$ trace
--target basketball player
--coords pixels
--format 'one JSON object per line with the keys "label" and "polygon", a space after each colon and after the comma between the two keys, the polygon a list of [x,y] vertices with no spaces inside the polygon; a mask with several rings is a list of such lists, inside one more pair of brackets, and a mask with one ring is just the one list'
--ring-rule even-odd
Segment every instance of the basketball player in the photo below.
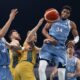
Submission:
{"label": "basketball player", "polygon": [[8,20],[4,26],[0,31],[0,79],[3,80],[12,80],[12,75],[11,74],[8,66],[10,61],[9,58],[9,56],[7,48],[6,43],[3,37],[4,37],[8,30],[11,24],[15,17],[18,12],[18,10],[17,9],[13,9],[13,11],[12,9]]}
{"label": "basketball player", "polygon": [[36,33],[39,28],[42,24],[44,20],[44,18],[41,18],[37,25],[30,31],[29,31],[26,39],[23,46],[25,46],[23,47],[27,49],[21,54],[21,58],[19,63],[18,64],[15,69],[15,73],[14,80],[36,80],[34,74],[34,69],[33,71],[34,67],[34,66],[36,62],[36,56],[38,52],[39,54],[40,48],[36,47],[35,43],[37,40],[37,34]]}
{"label": "basketball player", "polygon": [[[42,31],[43,35],[47,38],[43,41],[45,42],[43,45],[39,55],[40,59],[39,66],[39,76],[40,80],[47,80],[46,77],[46,72],[45,74],[46,68],[49,62],[53,61],[55,65],[55,69],[56,68],[59,66],[58,70],[58,74],[59,80],[65,80],[65,74],[66,68],[65,70],[66,62],[66,50],[65,43],[69,34],[69,33],[71,29],[72,35],[73,33],[74,39],[68,43],[71,44],[76,44],[79,40],[79,36],[77,31],[77,27],[75,23],[67,18],[71,17],[70,16],[71,8],[68,6],[64,6],[61,12],[61,16],[60,19],[52,23],[46,23],[46,24]],[[49,34],[48,32],[49,30]]]}
{"label": "basketball player", "polygon": [[74,50],[74,46],[69,46],[68,44],[67,55],[68,53],[67,66],[67,80],[77,80],[77,77],[80,76],[80,60],[76,57],[74,55],[75,51]]}
{"label": "basketball player", "polygon": [[[9,65],[11,72],[14,78],[14,69],[18,63],[20,58],[20,54],[21,54],[20,49],[22,51],[22,48],[20,44],[20,40],[21,40],[21,38],[20,35],[17,30],[12,30],[10,31],[9,36],[11,42],[9,43],[10,45],[15,45],[14,48],[13,47],[9,48],[9,55],[10,55],[10,65]],[[16,48],[16,47],[19,47],[19,48]],[[16,46],[16,47],[15,47]],[[15,48],[15,49],[14,49]]]}

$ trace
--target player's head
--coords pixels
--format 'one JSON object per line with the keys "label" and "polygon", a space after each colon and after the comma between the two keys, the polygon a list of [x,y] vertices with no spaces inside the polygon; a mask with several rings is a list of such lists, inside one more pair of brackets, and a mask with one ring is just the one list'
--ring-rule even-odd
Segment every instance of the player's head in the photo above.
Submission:
{"label": "player's head", "polygon": [[[31,41],[33,42],[37,42],[37,33],[34,33],[31,37]],[[28,34],[32,31],[28,31],[27,35],[30,35]]]}
{"label": "player's head", "polygon": [[10,40],[14,39],[18,40],[21,40],[20,33],[19,35],[18,31],[15,30],[11,30],[9,34],[9,36]]}
{"label": "player's head", "polygon": [[74,48],[74,46],[72,45],[68,45],[67,48],[67,52],[70,56],[71,53],[73,55],[75,51]]}
{"label": "player's head", "polygon": [[64,20],[69,18],[71,13],[71,7],[67,5],[63,7],[61,13],[61,18],[64,19]]}

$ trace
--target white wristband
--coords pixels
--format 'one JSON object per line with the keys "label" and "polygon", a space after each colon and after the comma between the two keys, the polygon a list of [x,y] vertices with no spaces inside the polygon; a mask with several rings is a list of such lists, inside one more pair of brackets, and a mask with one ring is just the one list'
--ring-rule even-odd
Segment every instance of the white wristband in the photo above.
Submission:
{"label": "white wristband", "polygon": [[74,37],[74,40],[72,40],[76,43],[75,44],[79,42],[79,36]]}

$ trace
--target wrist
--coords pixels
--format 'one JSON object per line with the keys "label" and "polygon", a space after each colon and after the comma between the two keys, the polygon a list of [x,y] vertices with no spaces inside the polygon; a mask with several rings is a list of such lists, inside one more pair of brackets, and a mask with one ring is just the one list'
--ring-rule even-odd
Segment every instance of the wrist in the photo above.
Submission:
{"label": "wrist", "polygon": [[12,21],[11,22],[15,19],[12,19],[10,16],[8,20],[8,21]]}
{"label": "wrist", "polygon": [[79,42],[79,36],[74,37],[74,40],[73,41],[75,44]]}

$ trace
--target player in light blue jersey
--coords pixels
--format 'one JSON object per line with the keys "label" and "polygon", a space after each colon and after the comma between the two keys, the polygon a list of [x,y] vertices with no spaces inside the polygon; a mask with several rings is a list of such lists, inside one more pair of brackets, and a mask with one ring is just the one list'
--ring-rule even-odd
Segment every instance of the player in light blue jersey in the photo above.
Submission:
{"label": "player in light blue jersey", "polygon": [[66,65],[67,71],[67,80],[77,80],[77,77],[80,76],[80,60],[76,57],[74,56],[75,50],[74,52],[74,47],[72,46],[68,46],[67,52],[68,56],[67,61],[67,67]]}
{"label": "player in light blue jersey", "polygon": [[[58,70],[58,74],[59,80],[65,80],[65,74],[66,68],[65,70],[66,62],[66,58],[67,60],[66,54],[66,50],[65,43],[69,34],[70,30],[72,32],[74,39],[75,40],[70,41],[69,44],[76,44],[79,40],[78,31],[77,33],[77,28],[76,24],[72,21],[68,19],[70,16],[71,8],[68,6],[64,6],[61,12],[61,15],[60,19],[59,19],[56,21],[52,23],[47,22],[45,26],[42,31],[43,35],[47,38],[44,40],[44,43],[41,50],[39,55],[40,59],[39,66],[39,76],[40,80],[46,80],[46,75],[45,71],[47,66],[49,62],[53,61],[55,65],[55,69],[56,68],[59,66]],[[60,63],[60,67],[59,65]]]}
{"label": "player in light blue jersey", "polygon": [[4,25],[2,29],[0,29],[0,80],[13,80],[12,77],[11,72],[10,74],[9,65],[8,67],[10,60],[9,59],[9,55],[8,51],[7,44],[4,38],[3,38],[8,30],[11,24],[15,17],[18,12],[18,10],[17,9],[13,9],[13,11],[12,9],[8,20],[5,25]]}

